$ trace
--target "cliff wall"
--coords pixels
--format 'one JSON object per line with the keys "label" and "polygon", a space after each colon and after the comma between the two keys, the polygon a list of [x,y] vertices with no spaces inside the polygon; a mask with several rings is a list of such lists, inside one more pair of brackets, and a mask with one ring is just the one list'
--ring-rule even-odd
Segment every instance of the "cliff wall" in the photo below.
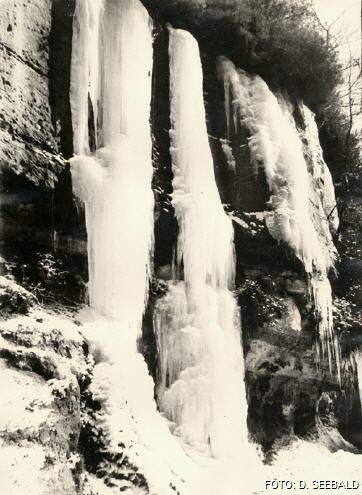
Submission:
{"label": "cliff wall", "polygon": [[[0,162],[1,169],[0,220],[1,230],[0,251],[3,280],[0,293],[0,361],[7,391],[12,391],[11,400],[3,396],[1,407],[4,413],[0,430],[4,456],[14,456],[15,462],[7,468],[19,493],[83,493],[85,478],[84,461],[89,471],[96,470],[96,462],[92,460],[91,450],[102,446],[91,439],[93,434],[84,418],[99,408],[84,392],[91,378],[86,344],[76,323],[75,311],[86,301],[87,261],[84,211],[73,199],[67,159],[72,155],[72,135],[69,100],[69,89],[73,1],[59,0],[37,0],[26,2],[16,0],[1,2],[0,9]],[[222,86],[217,79],[215,52],[200,40],[204,71],[205,98],[209,134],[220,195],[234,222],[237,263],[236,293],[241,308],[249,415],[248,422],[251,435],[269,453],[276,441],[289,436],[317,436],[322,426],[330,437],[330,448],[335,450],[333,432],[338,431],[356,449],[362,447],[361,430],[362,420],[356,370],[351,352],[361,340],[355,325],[351,335],[344,329],[342,352],[344,363],[340,386],[336,373],[330,373],[326,359],[316,364],[315,349],[317,323],[308,288],[307,276],[301,263],[285,243],[278,243],[269,233],[264,216],[270,195],[264,173],[255,176],[248,146],[249,133],[245,127],[233,136],[232,149],[235,162],[232,167],[225,145],[226,127]],[[172,175],[169,150],[168,35],[161,18],[155,28],[154,85],[151,124],[154,138],[155,248],[155,266],[150,302],[145,314],[141,348],[152,375],[157,377],[157,357],[152,325],[153,307],[169,279],[177,227],[170,200]],[[308,163],[311,187],[316,191],[312,207],[318,230],[324,231],[327,220],[323,205],[323,184],[310,157],[310,145],[304,135],[306,123],[298,101],[293,100],[295,122],[304,141],[304,153]],[[21,484],[23,468],[42,474],[34,487]],[[344,239],[348,234],[354,239],[353,216],[358,202],[354,193]],[[133,467],[125,466],[131,474],[123,475],[128,483],[142,485]],[[346,284],[335,282],[339,298],[344,296]],[[39,314],[31,312],[34,305],[44,307]],[[351,267],[347,280],[355,280],[352,263]],[[106,459],[107,463],[116,464],[120,459]],[[326,236],[326,244],[332,243],[333,229],[332,236]],[[19,310],[30,315],[18,317]],[[70,325],[66,335],[61,329]],[[15,286],[15,281],[28,291]]]}

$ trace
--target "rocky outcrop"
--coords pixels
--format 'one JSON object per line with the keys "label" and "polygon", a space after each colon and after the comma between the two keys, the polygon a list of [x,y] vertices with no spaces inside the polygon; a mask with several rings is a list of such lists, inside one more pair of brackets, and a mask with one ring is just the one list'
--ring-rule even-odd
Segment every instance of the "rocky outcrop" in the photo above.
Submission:
{"label": "rocky outcrop", "polygon": [[[334,449],[345,448],[348,443],[361,447],[359,431],[362,419],[358,388],[358,384],[353,357],[345,357],[343,365],[342,382],[340,386],[336,374],[330,372],[327,361],[316,363],[314,321],[305,284],[297,277],[292,282],[292,274],[284,273],[284,277],[289,281],[285,287],[285,293],[281,297],[275,290],[270,290],[270,282],[275,278],[260,277],[253,281],[247,280],[239,292],[239,302],[242,309],[245,357],[246,379],[248,385],[249,429],[256,441],[269,451],[276,440],[295,435],[299,437],[319,437],[323,429],[322,442]],[[322,402],[329,401],[329,414],[321,414]],[[333,443],[329,444],[330,438],[334,438]],[[333,416],[333,425],[329,420]]]}
{"label": "rocky outcrop", "polygon": [[38,0],[33,2],[11,1],[2,2],[0,8],[0,108],[0,186],[1,196],[0,215],[2,254],[16,263],[26,263],[26,256],[33,260],[36,254],[58,250],[68,256],[73,253],[78,256],[85,253],[84,234],[84,223],[78,213],[72,199],[71,183],[66,160],[72,153],[72,137],[69,98],[70,52],[72,31],[72,14],[74,2]]}
{"label": "rocky outcrop", "polygon": [[[34,495],[59,493],[69,495],[78,493],[83,483],[82,470],[82,458],[79,452],[79,438],[81,430],[81,390],[88,377],[89,368],[85,353],[86,347],[77,325],[68,319],[32,307],[28,315],[15,315],[0,322],[0,361],[2,390],[0,432],[1,449],[0,453],[2,468],[5,474],[2,490],[6,493],[29,493]],[[24,300],[26,296],[33,302],[30,294],[12,283],[11,292]],[[3,289],[0,296],[3,308],[8,302]],[[18,311],[28,312],[29,307],[19,306]],[[7,294],[10,289],[6,287]]]}
{"label": "rocky outcrop", "polygon": [[56,131],[53,127],[49,101],[49,38],[51,27],[51,2],[43,0],[25,3],[19,1],[11,2],[2,2],[0,9],[1,26],[0,31],[0,44],[2,57],[0,87],[1,106],[0,125],[0,165],[18,175],[22,174],[36,185],[53,186],[65,164],[65,160],[61,157]]}

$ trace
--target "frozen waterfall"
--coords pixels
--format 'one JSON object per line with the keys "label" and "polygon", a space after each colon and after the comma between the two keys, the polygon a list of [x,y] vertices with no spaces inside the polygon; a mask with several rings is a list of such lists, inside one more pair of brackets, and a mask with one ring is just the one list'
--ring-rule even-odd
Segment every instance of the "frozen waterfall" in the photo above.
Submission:
{"label": "frozen waterfall", "polygon": [[158,301],[154,319],[160,363],[160,382],[158,388],[158,401],[160,408],[172,423],[172,431],[188,446],[217,458],[223,458],[239,454],[247,439],[246,416],[247,409],[244,385],[243,356],[240,343],[240,323],[236,302],[230,290],[233,286],[235,266],[232,222],[224,212],[215,181],[213,162],[208,140],[203,97],[203,77],[198,45],[195,39],[186,31],[170,29],[169,53],[170,62],[171,118],[171,150],[173,174],[173,204],[179,228],[173,280],[165,297]]}
{"label": "frozen waterfall", "polygon": [[[128,458],[145,477],[151,492],[166,495],[173,493],[172,485],[181,491],[185,476],[180,474],[187,464],[188,460],[175,438],[170,434],[166,421],[158,412],[154,398],[154,384],[142,355],[137,352],[137,341],[140,334],[144,310],[146,305],[153,237],[152,148],[150,125],[151,81],[153,59],[152,26],[147,12],[139,0],[78,0],[74,20],[71,92],[71,103],[74,137],[74,158],[70,161],[74,194],[84,202],[88,238],[89,304],[92,311],[83,315],[83,332],[88,338],[91,350],[98,360],[93,370],[92,395],[102,406],[102,433],[109,455]],[[122,463],[116,466],[112,484],[122,490],[128,489],[127,481],[117,469],[122,470]],[[112,479],[111,470],[106,477]]]}
{"label": "frozen waterfall", "polygon": [[[263,166],[271,195],[269,202],[270,209],[266,214],[266,224],[271,235],[278,241],[284,241],[292,247],[296,255],[303,263],[309,277],[311,293],[314,300],[319,329],[320,341],[323,356],[327,354],[330,370],[334,359],[340,379],[340,354],[338,341],[333,331],[332,310],[332,297],[328,274],[329,269],[333,267],[335,253],[328,226],[317,230],[311,209],[313,187],[311,183],[300,137],[296,128],[289,102],[281,96],[277,99],[262,79],[258,76],[252,77],[240,70],[236,70],[234,64],[225,57],[220,57],[218,67],[219,75],[224,84],[225,98],[225,109],[229,134],[231,130],[237,131],[241,126],[246,126],[250,133],[249,146],[256,173],[259,167]],[[306,135],[312,150],[312,160],[320,174],[326,177],[325,186],[330,193],[325,198],[324,208],[326,213],[331,211],[333,199],[330,184],[330,175],[322,157],[314,117],[308,109],[304,106],[307,123]],[[328,224],[326,217],[323,223]]]}
{"label": "frozen waterfall", "polygon": [[153,233],[152,146],[149,121],[150,115],[152,61],[152,34],[150,18],[139,0],[118,1],[112,0],[85,0],[77,2],[74,23],[72,63],[71,102],[74,136],[74,157],[71,164],[74,194],[85,202],[88,240],[89,274],[89,293],[90,305],[101,314],[119,319],[124,327],[130,328],[138,336],[146,299]]}
{"label": "frozen waterfall", "polygon": [[[142,356],[136,351],[147,295],[147,290],[153,234],[153,210],[150,117],[152,56],[152,40],[150,18],[138,0],[115,1],[78,0],[74,20],[71,97],[75,157],[70,161],[74,194],[85,203],[88,243],[89,285],[89,304],[95,313],[84,316],[86,334],[93,350],[103,357],[93,370],[92,394],[101,404],[105,414],[102,426],[108,449],[116,455],[125,452],[146,477],[152,493],[168,494],[176,487],[179,493],[196,494],[212,474],[206,468],[193,464],[182,448],[209,457],[240,459],[247,437],[243,358],[240,342],[240,324],[236,301],[231,292],[235,269],[232,223],[224,212],[216,186],[206,127],[202,88],[202,71],[197,43],[187,32],[170,29],[171,100],[173,183],[173,203],[180,230],[174,269],[174,279],[166,296],[158,302],[155,312],[155,324],[161,375],[158,391],[159,406],[172,425],[173,436],[164,418],[157,411],[153,396],[153,383]],[[217,483],[225,484],[220,470]],[[209,493],[219,492],[218,488],[210,486]]]}

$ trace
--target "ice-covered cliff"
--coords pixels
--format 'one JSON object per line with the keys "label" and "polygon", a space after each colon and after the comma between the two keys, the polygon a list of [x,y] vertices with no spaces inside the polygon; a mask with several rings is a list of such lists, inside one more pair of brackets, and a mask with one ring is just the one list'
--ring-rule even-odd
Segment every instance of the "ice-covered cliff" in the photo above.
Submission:
{"label": "ice-covered cliff", "polygon": [[[351,471],[362,442],[362,417],[359,387],[361,334],[345,309],[348,280],[357,294],[354,253],[341,251],[352,267],[349,278],[338,281],[338,228],[344,239],[354,238],[352,221],[339,227],[333,179],[323,156],[313,112],[300,100],[276,89],[225,56],[226,46],[216,47],[187,32],[187,23],[174,30],[150,3],[137,0],[37,0],[26,4],[17,0],[0,4],[0,163],[1,167],[0,226],[0,354],[4,388],[1,454],[13,493],[111,494],[120,489],[130,493],[179,494],[219,493],[224,471],[228,473],[230,495],[241,487],[237,465],[256,461],[255,443],[268,460],[279,450],[278,470],[287,455],[296,476],[299,455],[313,448],[334,467],[339,461],[327,452],[349,450]],[[279,448],[297,437],[294,450]],[[351,217],[358,210],[355,193]]]}

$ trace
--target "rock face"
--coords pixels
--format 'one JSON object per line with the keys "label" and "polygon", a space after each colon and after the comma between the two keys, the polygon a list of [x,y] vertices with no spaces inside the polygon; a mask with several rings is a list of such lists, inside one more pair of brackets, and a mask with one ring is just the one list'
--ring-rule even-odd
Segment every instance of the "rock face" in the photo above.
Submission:
{"label": "rock face", "polygon": [[[1,52],[0,81],[0,162],[1,174],[0,178],[1,198],[0,216],[2,252],[9,259],[19,256],[33,258],[40,252],[48,252],[60,249],[67,254],[84,252],[84,227],[72,199],[70,179],[66,159],[72,152],[71,142],[72,138],[69,99],[70,50],[73,2],[37,0],[33,2],[13,1],[3,1],[0,7],[0,48]],[[76,231],[81,235],[69,236]]]}
{"label": "rock face", "polygon": [[[87,355],[87,347],[72,316],[75,308],[86,300],[87,267],[85,222],[82,207],[74,202],[67,162],[72,153],[72,135],[69,100],[69,90],[73,0],[6,0],[0,3],[0,161],[1,172],[0,213],[0,265],[3,276],[0,280],[0,365],[4,394],[0,406],[1,463],[9,478],[9,487],[17,494],[90,494],[85,467],[92,472],[106,471],[119,473],[122,460],[100,452],[105,445],[95,437],[89,421],[102,416],[102,409],[89,392],[92,364]],[[343,344],[344,371],[340,387],[336,375],[330,373],[327,362],[316,364],[314,348],[317,323],[308,291],[307,278],[302,265],[288,246],[276,242],[269,233],[265,221],[265,212],[270,194],[263,172],[255,178],[248,148],[248,131],[244,128],[234,136],[231,148],[227,142],[222,88],[217,80],[214,53],[201,41],[208,128],[220,195],[233,220],[237,263],[236,293],[241,310],[249,412],[248,423],[250,434],[269,453],[277,440],[290,436],[325,435],[334,429],[356,448],[362,448],[362,439],[356,432],[362,429],[362,420],[356,372],[350,351],[362,343],[356,315],[350,315],[354,330],[345,334]],[[153,307],[166,289],[166,282],[170,277],[177,226],[170,200],[172,177],[169,149],[168,32],[162,25],[155,27],[154,86],[151,123],[154,137],[155,249],[155,271],[149,304],[145,311],[143,337],[140,346],[152,375],[157,379],[157,353],[152,324]],[[349,284],[356,288],[355,303],[360,304],[356,273],[361,271],[355,248],[360,240],[352,226],[360,216],[360,199],[351,180],[351,188],[345,199],[346,206],[339,249],[346,255],[340,265],[341,279],[334,284],[338,297],[342,299]],[[298,130],[304,141],[304,150],[313,190],[313,212],[320,231],[327,232],[327,218],[333,207],[328,201],[324,182],[316,170],[309,144],[305,137],[306,119],[296,101],[293,110]],[[144,486],[144,481],[135,468],[125,462],[120,484]],[[328,218],[334,236],[333,215]],[[332,236],[326,234],[325,243],[332,243]],[[47,310],[33,309],[40,302]],[[26,469],[34,478],[21,476]],[[54,311],[68,315],[61,319]]]}
{"label": "rock face", "polygon": [[53,186],[65,162],[59,154],[60,149],[57,140],[56,131],[53,127],[49,99],[49,39],[51,27],[51,1],[36,0],[35,2],[9,1],[2,2],[0,9],[1,20],[0,35],[0,43],[2,56],[0,90],[1,88],[0,143],[0,165],[19,175],[23,175],[37,185]]}
{"label": "rock face", "polygon": [[[28,316],[19,315],[0,322],[0,361],[2,390],[0,432],[2,467],[6,473],[4,493],[33,493],[34,495],[58,493],[69,495],[78,493],[83,483],[81,472],[82,461],[79,455],[79,439],[81,428],[81,388],[87,379],[88,367],[84,350],[86,345],[75,324],[56,315],[32,308]],[[12,293],[25,298],[24,290],[12,283]],[[0,297],[3,308],[6,302],[2,292]]]}

